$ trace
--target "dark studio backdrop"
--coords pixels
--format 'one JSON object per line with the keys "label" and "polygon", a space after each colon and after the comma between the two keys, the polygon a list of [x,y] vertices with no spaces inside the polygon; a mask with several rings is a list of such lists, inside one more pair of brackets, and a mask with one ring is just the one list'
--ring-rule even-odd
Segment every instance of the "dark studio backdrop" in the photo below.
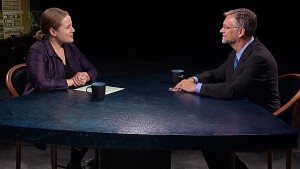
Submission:
{"label": "dark studio backdrop", "polygon": [[101,1],[87,0],[83,1],[67,0],[31,0],[31,10],[44,10],[50,7],[59,7],[68,11],[72,17],[73,25],[76,31],[74,36],[75,40],[74,43],[80,48],[83,53],[93,61],[100,62],[109,62],[119,58],[126,59],[136,59],[146,61],[179,65],[186,65],[197,68],[200,71],[216,67],[220,65],[226,58],[230,50],[232,50],[230,46],[222,44],[220,30],[224,19],[223,12],[235,8],[245,7],[250,9],[257,13],[258,17],[258,28],[255,35],[266,45],[273,54],[278,63],[279,70],[279,74],[290,73],[300,73],[299,63],[297,61],[299,57],[298,43],[299,39],[299,30],[297,26],[300,22],[299,12],[300,8],[292,1],[284,0],[270,1],[230,0],[222,1],[218,0],[202,1],[187,0],[185,1],[166,0],[154,1],[147,0]]}

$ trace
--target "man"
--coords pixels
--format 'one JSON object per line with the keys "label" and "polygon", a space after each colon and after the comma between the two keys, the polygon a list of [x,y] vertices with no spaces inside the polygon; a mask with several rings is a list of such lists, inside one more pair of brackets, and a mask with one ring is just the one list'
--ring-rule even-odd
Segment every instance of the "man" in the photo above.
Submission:
{"label": "man", "polygon": [[[230,45],[233,49],[224,63],[216,69],[205,71],[192,77],[183,80],[176,85],[173,89],[173,91],[179,91],[194,92],[200,95],[220,99],[244,99],[246,98],[271,112],[276,111],[280,106],[280,102],[278,88],[278,71],[277,64],[274,58],[267,48],[256,38],[253,37],[257,27],[257,15],[249,9],[241,8],[239,9],[235,9],[224,13],[225,19],[222,27],[220,31],[222,35],[222,43]],[[202,151],[204,157],[210,169],[230,169],[230,158],[231,150],[214,152]],[[247,168],[246,165],[237,158],[236,163],[236,168]]]}

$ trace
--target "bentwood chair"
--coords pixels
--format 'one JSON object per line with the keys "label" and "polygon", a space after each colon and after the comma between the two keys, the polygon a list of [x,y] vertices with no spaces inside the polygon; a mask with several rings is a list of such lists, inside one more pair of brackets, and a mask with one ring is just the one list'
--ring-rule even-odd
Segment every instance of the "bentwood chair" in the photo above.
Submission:
{"label": "bentwood chair", "polygon": [[26,64],[24,63],[13,66],[7,73],[6,78],[6,84],[8,89],[10,93],[11,98],[14,98],[19,96],[23,93],[25,86],[27,82],[27,75]]}
{"label": "bentwood chair", "polygon": [[[282,105],[280,109],[273,113],[273,115],[277,116],[282,119],[291,126],[291,128],[297,129],[298,115],[300,111],[300,74],[286,74],[279,77],[279,92],[280,96],[281,104]],[[291,161],[292,149],[287,149],[286,156],[286,169],[291,169]],[[272,167],[273,154],[272,151],[268,151],[268,168],[271,169]]]}
{"label": "bentwood chair", "polygon": [[[21,63],[16,65],[9,69],[6,75],[6,84],[12,99],[22,95],[23,92],[27,83],[27,68],[25,63]],[[62,167],[64,166],[57,165],[57,147],[54,143],[51,146],[51,161],[52,169],[57,169],[57,167]],[[20,169],[21,167],[21,141],[17,139],[16,144],[16,169]],[[99,150],[95,148],[95,168],[98,169],[99,167]]]}
{"label": "bentwood chair", "polygon": [[[273,115],[277,116],[283,120],[293,128],[295,129],[297,128],[298,116],[300,109],[300,74],[284,74],[286,75],[279,76],[278,82],[279,88],[279,92],[281,104],[281,106],[277,111],[273,112]],[[292,149],[287,149],[286,152],[286,169],[291,169],[291,161]],[[268,157],[268,169],[272,169],[273,153],[272,149],[267,151]],[[235,153],[233,150],[232,157],[232,168],[234,168],[234,163]]]}
{"label": "bentwood chair", "polygon": [[[25,88],[27,81],[27,71],[25,62],[20,64],[18,64],[9,69],[6,75],[6,84],[9,91],[10,95],[12,99],[21,96]],[[22,141],[18,140],[16,142],[16,169],[20,169],[21,167],[21,142]],[[51,160],[52,168],[55,169],[56,169],[57,158],[57,154],[56,145],[51,145]]]}

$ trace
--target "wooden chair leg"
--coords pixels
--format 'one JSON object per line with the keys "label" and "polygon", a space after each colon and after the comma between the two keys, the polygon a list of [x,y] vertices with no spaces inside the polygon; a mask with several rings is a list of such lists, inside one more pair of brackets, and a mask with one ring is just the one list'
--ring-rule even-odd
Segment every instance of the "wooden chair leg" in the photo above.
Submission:
{"label": "wooden chair leg", "polygon": [[57,169],[57,146],[55,144],[51,144],[51,161],[52,169]]}
{"label": "wooden chair leg", "polygon": [[231,151],[231,169],[235,169],[235,151]]}
{"label": "wooden chair leg", "polygon": [[273,152],[269,150],[267,153],[268,155],[268,163],[267,166],[268,164],[268,169],[272,169],[273,153]]}
{"label": "wooden chair leg", "polygon": [[288,149],[286,155],[287,156],[286,159],[286,169],[291,169],[291,160],[292,156],[291,158],[292,154],[292,150],[290,149]]}
{"label": "wooden chair leg", "polygon": [[96,169],[99,169],[99,157],[100,159],[99,154],[99,149],[95,149],[95,160],[96,164],[95,165]]}
{"label": "wooden chair leg", "polygon": [[17,140],[16,143],[16,169],[20,169],[21,167],[21,141]]}

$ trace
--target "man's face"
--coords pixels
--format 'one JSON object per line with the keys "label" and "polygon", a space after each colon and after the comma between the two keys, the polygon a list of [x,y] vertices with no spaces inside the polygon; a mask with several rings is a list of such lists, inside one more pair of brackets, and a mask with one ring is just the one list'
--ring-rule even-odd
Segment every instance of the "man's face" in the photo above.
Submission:
{"label": "man's face", "polygon": [[237,27],[236,22],[234,15],[228,15],[223,22],[223,25],[220,31],[220,32],[222,35],[222,43],[224,44],[228,44],[230,45],[235,43],[238,37],[238,30],[241,28]]}

